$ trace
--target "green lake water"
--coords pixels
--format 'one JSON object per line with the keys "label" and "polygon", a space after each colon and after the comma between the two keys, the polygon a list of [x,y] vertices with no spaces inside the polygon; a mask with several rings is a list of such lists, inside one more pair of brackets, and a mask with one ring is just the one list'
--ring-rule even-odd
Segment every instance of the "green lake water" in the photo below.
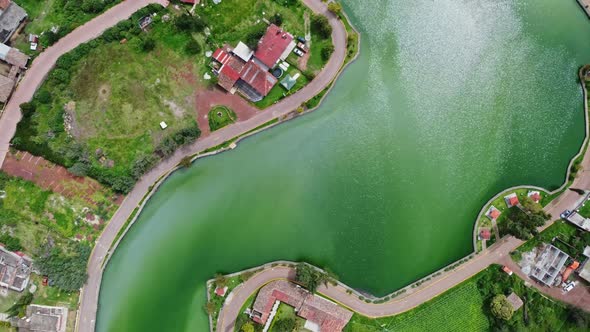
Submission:
{"label": "green lake water", "polygon": [[350,66],[317,112],[279,126],[241,142],[237,150],[195,162],[192,168],[175,173],[155,194],[108,264],[101,289],[97,331],[208,331],[207,319],[202,308],[205,302],[205,281],[218,272],[232,272],[278,259],[305,260],[322,267],[327,266],[350,286],[378,295],[389,293],[471,252],[473,222],[482,205],[498,191],[517,184],[533,184],[552,189],[562,184],[569,159],[578,151],[583,138],[582,92],[577,82],[577,68],[590,60],[590,23],[574,0],[498,1],[449,0],[385,1],[347,1],[345,8],[363,34],[362,53],[357,62]]}

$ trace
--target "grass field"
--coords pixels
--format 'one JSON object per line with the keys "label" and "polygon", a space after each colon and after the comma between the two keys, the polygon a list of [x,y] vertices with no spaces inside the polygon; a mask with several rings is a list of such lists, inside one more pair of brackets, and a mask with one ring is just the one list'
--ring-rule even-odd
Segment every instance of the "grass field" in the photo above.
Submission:
{"label": "grass field", "polygon": [[219,47],[226,43],[234,46],[239,41],[245,41],[245,38],[250,32],[258,30],[266,24],[261,20],[264,18],[270,19],[270,17],[278,13],[282,18],[283,23],[281,27],[295,36],[304,35],[304,24],[303,15],[305,11],[309,11],[303,4],[298,1],[293,5],[288,6],[280,4],[279,1],[265,0],[241,0],[239,1],[224,1],[214,6],[197,7],[196,14],[202,15],[206,20],[211,30],[211,38],[214,44]]}
{"label": "grass field", "polygon": [[209,125],[211,131],[214,131],[224,127],[235,122],[237,118],[236,114],[230,109],[224,106],[216,106],[212,108],[208,115]]}
{"label": "grass field", "polygon": [[487,331],[490,326],[483,310],[483,299],[479,292],[475,281],[471,281],[445,293],[438,297],[408,312],[396,316],[377,319],[371,319],[355,314],[344,331],[353,332],[392,331]]}
{"label": "grass field", "polygon": [[[546,297],[533,288],[525,286],[524,281],[515,275],[509,276],[501,271],[500,265],[491,266],[459,285],[451,289],[439,296],[409,311],[396,316],[372,319],[355,314],[344,330],[348,332],[397,331],[403,332],[410,331],[586,331],[590,320],[590,314],[579,311]],[[513,292],[526,302],[528,315],[525,317],[523,308],[515,311],[511,319],[506,321],[494,317],[490,310],[491,299],[498,294],[508,295]]]}
{"label": "grass field", "polygon": [[[97,214],[101,211],[88,209],[87,205],[81,201],[66,198],[60,195],[41,189],[31,182],[8,176],[0,172],[0,190],[6,191],[6,197],[0,200],[0,223],[5,233],[7,231],[20,240],[24,251],[32,256],[38,253],[50,237],[52,242],[63,243],[69,242],[76,234],[85,239],[89,236],[95,238],[104,225],[100,225],[95,228],[83,220],[87,213]],[[108,221],[113,211],[105,210],[102,218]]]}
{"label": "grass field", "polygon": [[[122,0],[105,0],[102,5],[94,8],[83,6],[82,1],[74,0],[13,0],[27,12],[29,22],[22,33],[15,39],[14,46],[29,54],[38,53],[29,50],[28,36],[30,33],[39,35],[44,32],[49,31],[53,26],[58,28],[58,36],[61,37],[98,15],[108,8]],[[46,36],[41,36],[41,45],[48,46],[48,40]]]}
{"label": "grass field", "polygon": [[[153,156],[157,148],[165,144],[166,153],[170,153],[170,145],[180,145],[186,142],[185,138],[172,137],[187,130],[193,131],[197,126],[194,116],[194,92],[199,86],[201,66],[205,60],[204,55],[189,56],[184,50],[184,46],[192,37],[188,34],[177,33],[172,27],[172,22],[155,21],[148,33],[137,31],[134,22],[137,16],[106,32],[101,39],[82,45],[62,58],[39,90],[35,99],[37,111],[31,116],[23,119],[13,141],[18,148],[26,150],[67,167],[82,162],[89,165],[91,176],[123,192],[128,191],[134,180],[154,163]],[[147,52],[142,49],[142,42],[149,38],[157,42],[154,50]],[[159,125],[163,120],[169,127],[163,131]],[[164,13],[164,8],[145,9],[150,12],[157,9]],[[120,43],[123,38],[128,42]]]}

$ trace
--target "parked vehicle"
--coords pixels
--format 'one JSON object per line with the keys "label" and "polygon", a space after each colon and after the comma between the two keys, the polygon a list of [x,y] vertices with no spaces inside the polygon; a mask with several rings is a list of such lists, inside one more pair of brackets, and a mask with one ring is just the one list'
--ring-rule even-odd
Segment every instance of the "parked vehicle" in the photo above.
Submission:
{"label": "parked vehicle", "polygon": [[568,283],[564,286],[563,290],[566,292],[568,292],[572,290],[575,286],[576,285],[574,281],[572,281]]}
{"label": "parked vehicle", "polygon": [[304,37],[300,36],[299,37],[298,35],[297,40],[302,43],[306,43],[306,41]]}
{"label": "parked vehicle", "polygon": [[305,54],[300,50],[301,49],[296,48],[293,51],[295,54],[301,57]]}
{"label": "parked vehicle", "polygon": [[566,219],[572,212],[570,210],[567,210],[563,211],[560,215],[560,216],[562,219]]}
{"label": "parked vehicle", "polygon": [[305,44],[306,43],[303,43],[299,42],[298,44],[297,42],[297,47],[303,51],[303,52],[307,53],[307,48]]}

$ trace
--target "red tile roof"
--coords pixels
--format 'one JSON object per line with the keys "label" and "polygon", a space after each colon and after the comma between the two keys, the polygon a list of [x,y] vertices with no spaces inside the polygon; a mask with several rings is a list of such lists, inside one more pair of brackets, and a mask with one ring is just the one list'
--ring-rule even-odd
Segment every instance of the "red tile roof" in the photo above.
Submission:
{"label": "red tile roof", "polygon": [[491,209],[491,211],[489,213],[489,217],[492,219],[496,219],[500,216],[501,212],[498,210],[494,208],[495,209]]}
{"label": "red tile roof", "polygon": [[537,203],[539,202],[541,198],[539,193],[537,192],[535,192],[531,194],[530,197],[533,201]]}
{"label": "red tile roof", "polygon": [[509,202],[511,206],[515,206],[519,204],[519,201],[517,196],[516,195],[509,197]]}
{"label": "red tile roof", "polygon": [[277,82],[277,79],[269,72],[265,70],[253,61],[251,60],[245,65],[240,74],[241,79],[247,83],[263,96],[267,95]]}
{"label": "red tile roof", "polygon": [[278,26],[271,24],[264,35],[259,42],[256,50],[254,56],[264,64],[270,68],[274,66],[288,46],[293,40],[293,36],[279,28]]}
{"label": "red tile roof", "polygon": [[231,55],[224,51],[220,48],[218,48],[214,53],[212,57],[214,59],[222,64],[225,64],[231,57]]}
{"label": "red tile roof", "polygon": [[218,287],[215,289],[215,293],[217,296],[221,296],[221,297],[225,296],[227,289],[227,287]]}
{"label": "red tile roof", "polygon": [[189,4],[196,4],[194,3],[199,4],[200,2],[200,0],[180,0],[181,2]]}
{"label": "red tile roof", "polygon": [[320,326],[320,332],[340,332],[348,322],[352,316],[352,312],[332,302],[318,296],[316,296],[288,281],[284,280],[278,280],[265,285],[259,292],[253,305],[253,320],[258,323],[265,324],[274,305],[275,301],[279,301],[295,308],[297,315],[305,319],[313,322]]}
{"label": "red tile roof", "polygon": [[489,229],[482,229],[480,232],[480,236],[481,238],[486,240],[490,240],[491,236],[491,233]]}

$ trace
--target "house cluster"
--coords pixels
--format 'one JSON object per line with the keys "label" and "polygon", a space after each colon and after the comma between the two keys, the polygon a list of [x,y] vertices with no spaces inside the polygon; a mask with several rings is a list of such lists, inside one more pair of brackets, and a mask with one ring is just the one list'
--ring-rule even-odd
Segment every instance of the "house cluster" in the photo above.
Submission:
{"label": "house cluster", "polygon": [[55,332],[65,332],[67,323],[68,309],[63,307],[55,307],[40,305],[29,305],[26,310],[26,314],[23,318],[13,317],[10,321],[11,325],[21,331],[32,331]]}
{"label": "house cluster", "polygon": [[[518,197],[516,193],[512,193],[504,197],[504,202],[508,208],[516,207],[520,206],[520,202]],[[498,208],[493,205],[492,204],[485,214],[492,222],[496,222],[500,216],[501,212]],[[490,240],[491,236],[491,232],[490,228],[484,227],[479,228],[478,239],[481,240]],[[532,190],[528,191],[527,195],[532,201],[536,203],[540,203],[542,197],[540,192]]]}
{"label": "house cluster", "polygon": [[254,51],[240,41],[234,49],[228,46],[216,50],[212,56],[214,61],[212,65],[214,72],[218,77],[218,85],[232,94],[238,92],[253,102],[261,101],[277,83],[282,71],[269,71],[274,68],[287,68],[289,64],[283,63],[296,46],[293,36],[272,23],[267,29]]}
{"label": "house cluster", "polygon": [[8,46],[0,42],[0,103],[6,103],[12,93],[17,82],[22,72],[26,69],[30,57],[14,48]]}
{"label": "house cluster", "polygon": [[0,246],[0,287],[9,289],[20,292],[26,288],[28,284],[32,267],[32,259],[20,252],[12,252],[7,250],[2,246]]}
{"label": "house cluster", "polygon": [[27,17],[26,11],[11,0],[0,0],[0,42],[5,43],[10,40],[12,36],[19,28],[23,23]]}
{"label": "house cluster", "polygon": [[267,331],[277,311],[279,304],[283,303],[294,308],[297,315],[306,320],[304,327],[307,330],[314,332],[341,332],[354,313],[326,299],[316,295],[291,282],[284,280],[277,280],[269,283],[260,289],[249,315],[257,323],[264,325],[263,331]]}

